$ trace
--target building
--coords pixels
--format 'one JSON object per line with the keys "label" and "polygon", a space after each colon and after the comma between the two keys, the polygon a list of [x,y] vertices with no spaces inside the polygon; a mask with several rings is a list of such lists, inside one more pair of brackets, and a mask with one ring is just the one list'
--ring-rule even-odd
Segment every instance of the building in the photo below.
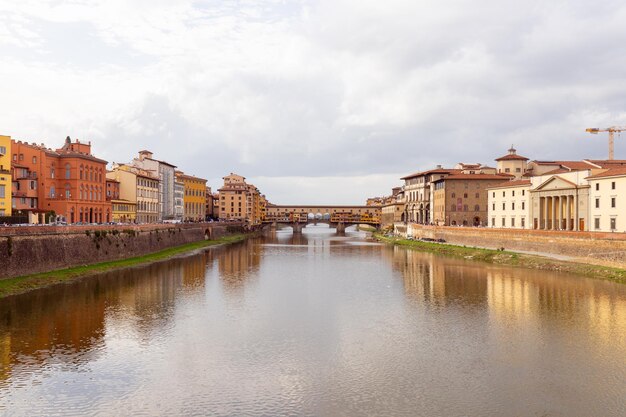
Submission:
{"label": "building", "polygon": [[414,173],[401,178],[404,182],[404,194],[405,212],[404,217],[405,221],[412,223],[427,224],[432,224],[432,219],[431,213],[432,209],[432,201],[434,194],[434,181],[442,179],[449,175],[462,172],[461,170],[444,168],[439,164],[435,169],[424,171]]}
{"label": "building", "polygon": [[116,199],[111,200],[112,206],[112,221],[118,223],[136,223],[137,209],[137,203],[126,200]]}
{"label": "building", "polygon": [[[253,226],[262,222],[261,217],[262,210],[261,195],[258,189],[254,185],[245,183],[245,177],[233,173],[223,178],[224,182],[223,186],[219,190],[219,218],[226,220],[236,220],[245,221]],[[267,208],[267,201],[263,205]]]}
{"label": "building", "polygon": [[432,204],[432,222],[437,225],[482,226],[487,226],[488,210],[488,200],[487,189],[512,177],[504,174],[464,173],[454,173],[433,181],[434,189]]}
{"label": "building", "polygon": [[177,181],[182,182],[184,187],[183,203],[184,205],[184,221],[204,221],[207,215],[206,211],[207,197],[207,189],[206,184],[207,180],[193,176],[187,175],[180,171],[176,171],[176,175]]}
{"label": "building", "polygon": [[26,165],[18,164],[13,164],[12,175],[12,212],[14,216],[25,217],[27,218],[28,223],[35,224],[42,223],[45,219],[42,211],[38,209],[37,173],[33,171]]}
{"label": "building", "polygon": [[528,158],[517,154],[516,149],[512,147],[508,150],[508,154],[505,155],[496,159],[497,165],[497,173],[502,174],[508,174],[513,175],[515,179],[519,180],[527,174],[528,170]]}
{"label": "building", "polygon": [[530,216],[531,206],[530,199],[531,179],[517,179],[519,180],[506,181],[487,188],[489,213],[489,224],[491,227],[524,229],[533,227]]}
{"label": "building", "polygon": [[215,218],[214,213],[214,197],[212,192],[211,187],[206,187],[205,194],[205,219],[207,220]]}
{"label": "building", "polygon": [[68,136],[62,148],[53,150],[42,145],[30,144],[19,141],[12,141],[12,156],[13,160],[30,172],[31,177],[36,180],[38,211],[56,215],[58,219],[73,223],[79,222],[96,223],[110,221],[111,215],[111,203],[106,201],[105,191],[106,185],[106,161],[97,158],[91,154],[91,142],[83,143],[77,140],[73,142]]}
{"label": "building", "polygon": [[12,142],[10,136],[6,136],[0,135],[0,217],[11,216],[12,212],[12,190],[13,186],[11,153],[12,147]]}
{"label": "building", "polygon": [[185,217],[184,206],[184,191],[185,191],[183,182],[175,181],[174,184],[174,220],[183,221]]}
{"label": "building", "polygon": [[403,222],[405,214],[405,207],[404,192],[401,187],[396,187],[392,189],[392,196],[382,198],[381,213],[381,223],[382,227],[393,225],[394,223]]}
{"label": "building", "polygon": [[107,200],[111,201],[112,207],[112,221],[118,223],[135,223],[137,218],[137,187],[136,174],[132,172],[119,169],[119,165],[114,165],[113,171],[107,172]]}
{"label": "building", "polygon": [[[153,172],[159,180],[159,212],[157,221],[176,219],[174,190],[175,186],[175,170],[176,166],[161,160],[157,160],[153,158],[153,153],[147,150],[141,150],[138,157],[133,160],[130,165],[148,172]],[[182,197],[178,206],[182,212]],[[182,213],[178,213],[181,217],[182,220]]]}
{"label": "building", "polygon": [[128,218],[133,218],[136,223],[154,223],[158,222],[160,213],[159,196],[159,180],[156,172],[142,169],[132,165],[115,163],[112,170],[107,174],[107,178],[113,178],[120,182],[120,199],[127,202],[129,207],[135,207],[136,212],[134,216],[129,215],[118,207],[118,212]]}
{"label": "building", "polygon": [[623,207],[626,207],[626,167],[621,167],[617,168],[610,168],[587,178],[590,186],[590,203],[589,207],[590,229],[593,231],[608,232],[626,232],[626,212]]}

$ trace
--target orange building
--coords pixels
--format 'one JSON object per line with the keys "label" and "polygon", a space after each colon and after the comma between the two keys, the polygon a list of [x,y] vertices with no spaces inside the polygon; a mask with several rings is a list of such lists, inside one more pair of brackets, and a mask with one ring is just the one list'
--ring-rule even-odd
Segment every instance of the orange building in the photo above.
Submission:
{"label": "orange building", "polygon": [[111,221],[111,203],[106,201],[106,161],[97,158],[91,154],[91,143],[82,143],[77,140],[73,142],[67,137],[64,146],[56,151],[42,145],[30,144],[19,141],[12,141],[12,158],[15,163],[26,168],[37,181],[38,211],[52,212],[69,223],[83,222],[90,223]]}

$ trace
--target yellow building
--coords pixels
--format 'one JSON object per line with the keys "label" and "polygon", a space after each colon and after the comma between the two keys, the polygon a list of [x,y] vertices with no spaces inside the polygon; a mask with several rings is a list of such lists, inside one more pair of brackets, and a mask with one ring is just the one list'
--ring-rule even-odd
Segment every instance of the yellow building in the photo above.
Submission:
{"label": "yellow building", "polygon": [[137,211],[136,210],[137,203],[126,200],[120,199],[111,199],[112,207],[112,221],[118,223],[135,223]]}
{"label": "yellow building", "polygon": [[10,136],[6,136],[0,135],[0,216],[11,216],[12,212],[12,183],[11,160],[11,140]]}
{"label": "yellow building", "polygon": [[245,221],[251,225],[257,225],[261,223],[266,211],[267,203],[257,188],[253,185],[245,182],[245,177],[232,173],[224,178],[224,183],[223,187],[219,189],[219,218],[229,220],[240,220]]}
{"label": "yellow building", "polygon": [[177,181],[183,183],[184,187],[184,194],[183,198],[184,210],[184,221],[204,221],[206,217],[206,197],[207,189],[206,184],[207,180],[193,176],[187,175],[180,171],[176,171],[176,177]]}

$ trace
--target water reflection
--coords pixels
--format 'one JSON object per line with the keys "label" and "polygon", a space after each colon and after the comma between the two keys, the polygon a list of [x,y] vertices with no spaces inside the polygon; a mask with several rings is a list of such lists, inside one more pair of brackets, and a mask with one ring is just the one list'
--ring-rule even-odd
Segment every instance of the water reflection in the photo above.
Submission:
{"label": "water reflection", "polygon": [[268,236],[145,267],[108,273],[0,301],[0,409],[20,415],[86,414],[349,415],[415,414],[417,409],[425,415],[622,415],[626,390],[626,286],[556,273],[500,267],[374,244],[363,239],[365,235],[348,231],[343,237],[319,225],[297,235],[281,230]]}

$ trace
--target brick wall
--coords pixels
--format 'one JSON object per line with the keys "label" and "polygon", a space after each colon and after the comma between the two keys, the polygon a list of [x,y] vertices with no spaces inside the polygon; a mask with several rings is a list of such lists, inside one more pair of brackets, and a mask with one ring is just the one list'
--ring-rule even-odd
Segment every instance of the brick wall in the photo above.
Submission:
{"label": "brick wall", "polygon": [[215,239],[236,232],[244,231],[240,224],[214,224],[198,223],[200,224],[122,226],[22,227],[0,228],[0,278],[5,278],[100,262],[139,256],[171,247],[203,240],[207,238]]}
{"label": "brick wall", "polygon": [[530,251],[562,256],[581,262],[600,265],[626,268],[626,233],[572,232],[565,232],[538,230],[522,230],[491,228],[430,226],[411,224],[407,226],[396,225],[397,232],[404,235],[409,234],[416,238],[423,237],[437,239],[444,239],[449,244],[492,248],[502,248],[513,251]]}

